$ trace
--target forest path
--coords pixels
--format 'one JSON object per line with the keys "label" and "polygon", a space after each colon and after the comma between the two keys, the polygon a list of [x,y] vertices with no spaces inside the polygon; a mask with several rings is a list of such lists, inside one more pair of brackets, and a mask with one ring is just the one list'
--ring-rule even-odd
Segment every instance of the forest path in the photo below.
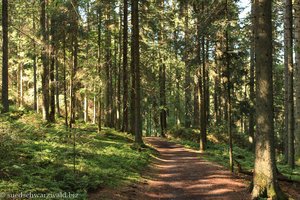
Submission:
{"label": "forest path", "polygon": [[250,195],[247,191],[247,185],[244,179],[240,179],[232,174],[230,171],[214,163],[204,160],[199,152],[193,150],[187,149],[180,145],[167,141],[166,139],[154,137],[148,137],[143,140],[152,146],[158,153],[157,157],[153,157],[151,164],[143,173],[143,181],[123,187],[112,189],[101,189],[89,195],[89,200],[175,200],[246,200],[250,199]]}
{"label": "forest path", "polygon": [[147,199],[160,200],[164,199],[181,200],[214,200],[218,199],[227,200],[246,200],[251,198],[247,190],[247,185],[243,179],[239,179],[233,175],[230,171],[216,164],[204,160],[199,152],[184,148],[180,145],[169,142],[164,139],[151,137],[152,138],[145,138],[145,142],[151,144],[159,153],[158,157],[153,160],[149,170],[146,172],[146,182],[137,194],[139,197],[136,199]]}

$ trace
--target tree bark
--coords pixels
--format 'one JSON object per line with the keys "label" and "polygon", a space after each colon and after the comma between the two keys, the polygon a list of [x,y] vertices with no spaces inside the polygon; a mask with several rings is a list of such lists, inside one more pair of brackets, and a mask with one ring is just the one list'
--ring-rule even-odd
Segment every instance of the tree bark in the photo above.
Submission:
{"label": "tree bark", "polygon": [[184,42],[185,48],[184,56],[185,70],[185,81],[184,85],[185,103],[185,127],[188,128],[191,126],[191,114],[192,110],[191,101],[191,77],[190,72],[189,53],[189,45],[188,47],[189,41],[189,21],[188,2],[186,1],[184,2],[183,3],[183,7],[184,27],[184,38],[185,44]]}
{"label": "tree bark", "polygon": [[288,153],[288,163],[291,168],[295,168],[294,149],[294,102],[293,79],[293,37],[292,39],[293,31],[292,25],[293,23],[292,4],[292,0],[285,0],[285,16],[284,39],[284,53],[285,75],[285,83],[286,81],[285,88],[287,97],[286,102],[287,105],[285,113],[287,113],[288,114],[284,116],[287,117],[287,118],[285,126],[287,127]]}
{"label": "tree bark", "polygon": [[54,33],[55,31],[55,27],[54,22],[53,15],[52,13],[51,20],[51,31],[50,29],[51,37],[51,42],[50,49],[51,51],[50,56],[51,54],[50,71],[49,73],[50,77],[50,109],[49,118],[50,122],[55,122],[55,79],[54,81],[55,75],[55,59],[56,55],[55,42],[55,37]]}
{"label": "tree bark", "polygon": [[251,29],[252,35],[251,33],[250,50],[250,78],[249,82],[250,92],[249,96],[250,100],[250,105],[249,122],[249,126],[248,133],[249,131],[250,143],[252,140],[251,149],[255,150],[254,149],[255,145],[254,146],[254,141],[255,141],[254,137],[255,129],[254,131],[255,121],[255,117],[254,119],[255,111],[255,37],[254,16],[255,18],[254,11],[254,0],[252,0],[251,4],[251,8],[252,24]]}
{"label": "tree bark", "polygon": [[126,132],[129,131],[128,126],[128,74],[127,76],[128,72],[128,48],[128,0],[124,0],[124,6],[123,10],[124,16],[123,24],[124,22],[123,33],[123,116],[122,131]]}
{"label": "tree bark", "polygon": [[72,0],[71,5],[72,3],[70,10],[71,8],[72,18],[72,34],[71,38],[72,42],[72,64],[70,82],[70,116],[69,127],[72,128],[72,124],[75,123],[75,105],[76,95],[75,78],[77,70],[78,60],[78,37],[77,39],[78,31],[78,15],[77,17],[78,11],[78,0]]}
{"label": "tree bark", "polygon": [[300,0],[296,0],[294,1],[295,19],[295,106],[295,152],[295,156],[298,160],[300,157]]}
{"label": "tree bark", "polygon": [[48,35],[46,29],[46,1],[44,0],[40,0],[41,12],[40,19],[40,23],[42,39],[44,45],[43,45],[42,49],[41,58],[43,66],[42,77],[42,85],[43,105],[43,119],[47,121],[49,121],[50,120],[49,115],[49,59],[48,54],[49,50],[48,43]]}
{"label": "tree bark", "polygon": [[2,103],[3,109],[2,107],[2,112],[8,112],[9,110],[8,90],[8,0],[2,0],[2,21],[3,37],[2,52],[3,50],[2,59]]}
{"label": "tree bark", "polygon": [[57,115],[59,117],[61,117],[60,106],[59,96],[60,90],[60,86],[59,82],[60,84],[59,77],[59,62],[57,56],[55,59],[55,72],[56,70],[55,77],[55,90],[56,96],[55,94],[56,99],[56,103]]}
{"label": "tree bark", "polygon": [[229,49],[230,39],[229,30],[230,24],[228,4],[228,0],[226,0],[226,16],[228,24],[226,30],[225,36],[226,38],[226,63],[227,87],[227,110],[228,108],[227,117],[227,125],[229,140],[229,163],[231,172],[233,172],[234,163],[233,162],[233,152],[232,133],[232,110],[231,99],[232,101],[231,95],[232,85],[231,80],[230,57]]}
{"label": "tree bark", "polygon": [[65,118],[65,124],[67,130],[68,127],[68,112],[67,95],[67,90],[66,73],[66,34],[64,30],[63,46],[63,75],[64,97],[64,102]]}
{"label": "tree bark", "polygon": [[107,4],[106,16],[106,20],[105,24],[106,30],[106,36],[105,47],[106,51],[105,60],[105,65],[106,85],[106,92],[105,90],[106,98],[106,103],[105,107],[106,111],[106,126],[113,128],[113,102],[112,96],[113,98],[112,77],[112,68],[111,49],[111,3]]}
{"label": "tree bark", "polygon": [[[165,134],[167,126],[167,110],[166,99],[166,90],[165,92],[166,84],[166,67],[165,65],[163,56],[164,56],[160,51],[159,54],[159,86],[160,112],[160,118],[161,136],[165,138]],[[163,29],[163,17],[162,19],[163,13],[160,17],[160,21],[161,21],[159,25],[158,38],[159,48],[161,51],[164,47],[163,43],[164,38]],[[161,12],[164,13],[164,0],[160,0],[158,5]]]}
{"label": "tree bark", "polygon": [[[33,44],[33,76],[34,92],[34,98],[33,107],[36,113],[37,111],[38,113],[38,105],[37,100],[38,102],[37,87],[37,59],[36,48],[36,44],[34,40],[32,40]],[[36,32],[36,27],[35,16],[35,12],[33,12],[33,17],[32,15],[33,20],[32,22],[34,35]],[[37,1],[34,1],[34,5],[35,3]]]}
{"label": "tree bark", "polygon": [[253,183],[252,198],[257,199],[261,197],[266,197],[272,199],[285,199],[282,194],[277,181],[276,162],[275,158],[274,137],[273,89],[272,68],[272,20],[272,10],[271,12],[272,2],[268,0],[255,0],[255,30],[256,74],[256,121],[257,127],[256,131],[255,154],[254,172]]}
{"label": "tree bark", "polygon": [[135,70],[134,76],[135,88],[135,100],[134,98],[135,103],[134,122],[135,138],[135,142],[139,145],[143,144],[142,136],[141,107],[141,98],[140,77],[141,79],[140,70],[140,65],[139,67],[140,62],[139,41],[139,12],[138,5],[139,1],[137,0],[131,0],[132,6],[132,55],[134,55],[132,58],[132,64]]}
{"label": "tree bark", "polygon": [[97,30],[97,73],[99,82],[97,85],[97,112],[98,124],[97,122],[98,127],[98,131],[99,133],[102,129],[102,92],[101,76],[101,32],[102,18],[100,9],[98,9],[97,12],[97,19],[98,23]]}

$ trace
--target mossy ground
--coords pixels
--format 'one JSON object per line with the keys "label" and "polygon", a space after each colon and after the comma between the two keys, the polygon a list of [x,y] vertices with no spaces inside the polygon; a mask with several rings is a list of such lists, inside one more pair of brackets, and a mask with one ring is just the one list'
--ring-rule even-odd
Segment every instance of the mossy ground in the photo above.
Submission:
{"label": "mossy ground", "polygon": [[[77,122],[72,132],[66,130],[63,124],[63,119],[59,119],[55,124],[47,124],[43,122],[40,115],[32,113],[20,112],[13,112],[0,116],[0,193],[8,194],[17,193],[49,193],[70,192],[79,194],[78,199],[87,199],[87,192],[103,187],[117,187],[128,182],[138,180],[142,169],[148,165],[152,150],[146,148],[138,152],[132,148],[133,143],[132,136],[122,133],[109,129],[105,129],[101,132],[97,134],[97,129],[94,125]],[[76,142],[74,152],[74,133]],[[75,174],[74,171],[74,154],[75,156]]]}

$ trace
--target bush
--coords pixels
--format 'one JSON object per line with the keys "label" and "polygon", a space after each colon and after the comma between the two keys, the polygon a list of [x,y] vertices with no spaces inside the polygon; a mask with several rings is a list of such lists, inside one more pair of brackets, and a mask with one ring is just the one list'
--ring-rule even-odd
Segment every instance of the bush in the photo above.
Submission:
{"label": "bush", "polygon": [[176,139],[181,139],[196,142],[198,142],[200,138],[200,132],[198,130],[189,128],[179,127],[181,126],[177,126],[167,131],[167,135],[172,137]]}

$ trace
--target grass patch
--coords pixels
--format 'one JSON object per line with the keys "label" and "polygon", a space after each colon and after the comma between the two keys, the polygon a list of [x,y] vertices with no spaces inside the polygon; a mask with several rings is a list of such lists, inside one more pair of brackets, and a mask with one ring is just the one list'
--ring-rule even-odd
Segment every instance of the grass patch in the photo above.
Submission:
{"label": "grass patch", "polygon": [[[93,125],[77,124],[72,132],[67,131],[63,124],[63,119],[59,119],[56,124],[46,124],[42,121],[41,116],[33,113],[18,113],[14,112],[0,116],[0,193],[4,193],[8,194],[15,193],[55,193],[64,192],[79,193],[78,199],[86,199],[88,191],[94,190],[100,187],[116,187],[139,179],[141,170],[148,165],[152,150],[145,148],[139,152],[131,148],[134,143],[130,135],[109,129],[104,129],[101,133],[97,133],[97,127]],[[73,140],[74,133],[76,139],[75,154]],[[74,154],[75,155],[75,174],[74,171]]]}

